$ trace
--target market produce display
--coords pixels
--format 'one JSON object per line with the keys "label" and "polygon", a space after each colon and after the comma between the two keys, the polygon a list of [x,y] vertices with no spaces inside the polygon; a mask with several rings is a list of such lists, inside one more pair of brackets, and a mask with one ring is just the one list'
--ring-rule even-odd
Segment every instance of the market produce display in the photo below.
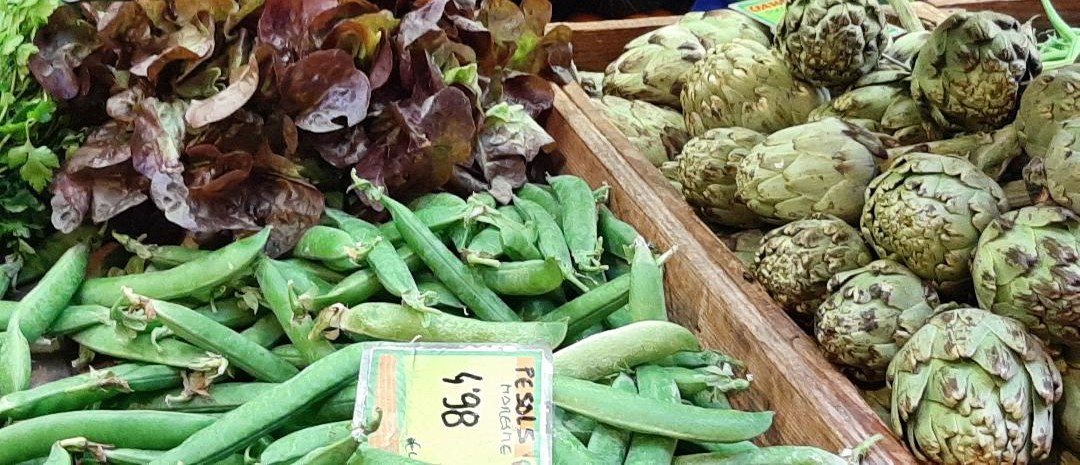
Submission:
{"label": "market produce display", "polygon": [[[356,176],[354,189],[389,212],[388,221],[378,225],[328,207],[319,227],[307,229],[287,259],[266,256],[270,227],[215,250],[146,244],[118,235],[124,246],[107,255],[128,265],[110,272],[86,260],[90,252],[83,244],[71,248],[24,300],[0,304],[0,318],[6,322],[0,382],[0,415],[7,424],[0,429],[0,464],[40,459],[111,463],[220,463],[247,458],[258,463],[380,463],[420,463],[373,448],[349,434],[360,358],[364,340],[529,344],[554,349],[556,421],[554,435],[555,463],[661,463],[792,460],[810,456],[821,463],[849,463],[845,458],[811,447],[759,447],[749,442],[770,428],[773,413],[733,410],[726,398],[750,387],[743,365],[718,352],[705,350],[690,330],[666,321],[662,267],[669,254],[656,255],[636,231],[601,208],[605,198],[580,179],[566,175],[549,178],[551,185],[528,184],[514,193],[511,204],[496,209],[490,193],[475,194],[466,199],[443,193],[427,194],[406,205],[390,198],[384,189]],[[26,377],[31,359],[28,343],[43,337],[72,339],[82,347],[77,366],[91,370],[31,387]],[[470,264],[463,257],[488,231],[495,233],[495,245],[482,263]],[[351,271],[339,272],[342,246],[358,264]],[[602,253],[609,266],[595,269],[593,253]],[[564,278],[562,263],[585,289]],[[554,225],[550,235],[539,236],[540,223]],[[547,207],[525,198],[547,194]],[[366,434],[378,429],[378,421],[364,426]],[[590,226],[574,219],[593,218]]]}
{"label": "market produce display", "polygon": [[[922,461],[947,464],[1036,463],[1074,455],[1080,423],[1076,419],[1076,347],[1080,332],[1080,263],[1077,215],[1080,192],[1075,158],[1080,151],[1077,64],[1062,64],[1064,37],[1075,37],[1048,2],[1042,2],[1059,37],[1040,45],[1029,21],[989,11],[959,11],[938,23],[921,20],[904,0],[888,2],[897,23],[887,24],[879,3],[853,0],[791,0],[770,44],[737,39],[714,45],[683,76],[681,109],[691,139],[660,171],[746,267],[743,277],[758,284],[820,343],[823,354],[867,392],[868,403],[877,405],[894,431]],[[1056,62],[1044,73],[1039,49],[1050,50]]]}

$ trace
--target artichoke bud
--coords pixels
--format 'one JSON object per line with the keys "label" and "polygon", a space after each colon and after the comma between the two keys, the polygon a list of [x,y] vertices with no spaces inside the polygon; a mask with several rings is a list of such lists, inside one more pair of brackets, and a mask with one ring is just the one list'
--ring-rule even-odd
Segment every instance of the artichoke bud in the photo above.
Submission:
{"label": "artichoke bud", "polygon": [[687,127],[692,136],[700,135],[709,129],[721,127],[741,127],[765,133],[770,133],[806,122],[811,111],[828,101],[828,91],[795,78],[777,53],[765,46],[752,40],[735,39],[709,50],[705,58],[694,64],[686,75],[681,100]]}
{"label": "artichoke bud", "polygon": [[794,75],[816,85],[831,88],[847,86],[872,70],[877,65],[883,50],[891,42],[885,30],[887,23],[883,12],[876,0],[792,0],[787,3],[786,10],[777,30],[777,46]]}
{"label": "artichoke bud", "polygon": [[1030,25],[1023,25],[1010,16],[988,11],[955,13],[935,28],[927,42],[920,50],[913,70],[912,95],[926,106],[934,120],[942,126],[956,132],[993,130],[1011,122],[1016,112],[1023,86],[1041,70],[1041,62]]}
{"label": "artichoke bud", "polygon": [[939,303],[937,293],[912,272],[898,263],[888,260],[877,260],[861,268],[837,274],[828,283],[829,295],[818,309],[815,319],[815,335],[830,360],[850,368],[856,377],[865,381],[883,381],[888,364],[899,349],[933,314]]}
{"label": "artichoke bud", "polygon": [[640,100],[676,108],[680,107],[680,97],[686,74],[693,64],[703,58],[707,49],[737,38],[767,44],[771,41],[767,32],[752,19],[733,11],[721,11],[707,14],[693,13],[684,16],[679,23],[663,27],[640,36],[626,44],[623,54],[609,65],[605,72],[604,93],[634,100]]}
{"label": "artichoke bud", "polygon": [[836,118],[826,118],[820,121],[785,129],[772,134],[750,151],[739,165],[736,175],[737,195],[752,210],[768,222],[780,224],[806,217],[814,213],[832,214],[853,224],[858,220],[863,204],[863,197],[867,186],[877,173],[876,159],[885,157],[885,150],[880,141],[869,131]]}
{"label": "artichoke bud", "polygon": [[1040,158],[1045,156],[1052,140],[1065,121],[1080,114],[1080,64],[1074,64],[1045,72],[1034,79],[1022,95],[1016,119],[1016,125],[1026,153],[1033,158]]}
{"label": "artichoke bud", "polygon": [[1041,160],[1044,170],[1044,185],[1051,199],[1058,204],[1080,214],[1080,116],[1066,121],[1051,141],[1045,158]]}
{"label": "artichoke bud", "polygon": [[658,166],[679,153],[689,138],[682,117],[678,112],[643,101],[631,101],[615,96],[607,95],[593,101],[620,132],[624,134],[630,141],[654,166]]}
{"label": "artichoke bud", "polygon": [[897,158],[889,169],[873,180],[868,187],[860,225],[864,236],[880,257],[890,258],[904,265],[920,277],[933,283],[939,291],[949,292],[961,289],[970,281],[969,261],[982,231],[1009,206],[1002,187],[966,160],[957,157],[920,153],[910,153]]}
{"label": "artichoke bud", "polygon": [[919,459],[936,464],[1025,464],[1044,460],[1050,455],[1053,437],[1053,406],[1062,396],[1062,379],[1059,371],[1039,340],[1026,332],[1019,322],[978,309],[947,304],[910,338],[893,359],[888,368],[887,381],[892,390],[891,429],[905,440]]}
{"label": "artichoke bud", "polygon": [[872,260],[870,253],[856,230],[841,219],[830,215],[816,214],[807,218],[789,223],[765,234],[755,258],[752,270],[756,278],[768,291],[771,296],[786,310],[800,314],[813,314],[826,296],[828,280],[839,273],[864,266]]}
{"label": "artichoke bud", "polygon": [[981,235],[971,266],[976,295],[980,306],[994,313],[1012,318],[1024,324],[1028,330],[1051,344],[1080,349],[1080,219],[1071,211],[1055,206],[1031,206],[1007,213],[991,223]]}
{"label": "artichoke bud", "polygon": [[761,219],[736,197],[735,173],[738,165],[750,149],[765,138],[760,133],[747,129],[734,127],[713,129],[685,144],[681,154],[673,161],[665,163],[662,169],[668,177],[679,185],[681,191],[688,202],[707,223],[720,226],[753,227],[763,224]]}

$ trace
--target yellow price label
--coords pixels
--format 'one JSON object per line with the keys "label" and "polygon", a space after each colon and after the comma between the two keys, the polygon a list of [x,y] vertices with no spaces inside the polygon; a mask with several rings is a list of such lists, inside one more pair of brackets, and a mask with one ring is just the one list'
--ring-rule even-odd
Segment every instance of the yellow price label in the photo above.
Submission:
{"label": "yellow price label", "polygon": [[378,410],[382,416],[377,429],[366,436],[367,445],[419,460],[442,465],[506,464],[511,465],[547,465],[551,464],[552,380],[553,373],[550,351],[542,348],[501,344],[484,344],[388,343],[368,343],[362,360],[353,428],[358,428]]}

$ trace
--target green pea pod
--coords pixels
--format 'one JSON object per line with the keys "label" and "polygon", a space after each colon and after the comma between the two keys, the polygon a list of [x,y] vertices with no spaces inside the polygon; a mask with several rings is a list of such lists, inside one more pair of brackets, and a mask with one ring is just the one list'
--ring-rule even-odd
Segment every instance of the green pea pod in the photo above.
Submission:
{"label": "green pea pod", "polygon": [[259,318],[254,310],[241,306],[239,299],[227,299],[218,301],[193,309],[198,313],[207,318],[221,325],[231,328],[245,327],[254,323]]}
{"label": "green pea pod", "polygon": [[0,301],[0,327],[6,328],[10,319],[13,316],[15,308],[17,307],[18,303],[17,301]]}
{"label": "green pea pod", "polygon": [[293,463],[317,448],[334,443],[334,442],[351,436],[351,420],[322,424],[299,430],[284,436],[274,442],[262,452],[259,459],[262,465],[281,465]]}
{"label": "green pea pod", "polygon": [[472,239],[466,248],[461,251],[462,257],[469,265],[480,265],[494,267],[500,266],[498,259],[504,255],[503,243],[499,229],[494,227],[489,227],[479,231]]}
{"label": "green pea pod", "polygon": [[[311,308],[322,309],[334,304],[340,304],[348,306],[355,305],[362,303],[383,290],[375,273],[371,270],[365,269],[352,273],[324,294],[314,297]],[[420,258],[407,246],[402,246],[396,251],[411,272],[419,269],[424,265]]]}
{"label": "green pea pod", "polygon": [[[421,224],[434,232],[440,232],[456,224],[462,220],[470,209],[467,205],[465,200],[452,195],[455,200],[454,205],[434,205],[415,211],[414,214]],[[401,244],[404,240],[395,221],[390,221],[379,226],[379,231],[383,238],[395,244]]]}
{"label": "green pea pod", "polygon": [[460,262],[433,232],[419,221],[414,214],[403,205],[383,194],[370,183],[357,177],[354,172],[354,181],[357,187],[374,200],[381,203],[390,213],[397,223],[397,227],[406,243],[415,251],[439,280],[446,284],[469,309],[482,319],[490,321],[520,321],[517,316],[494,292],[482,285],[464,264]]}
{"label": "green pea pod", "polygon": [[176,246],[144,244],[129,236],[114,232],[113,236],[126,250],[154,265],[157,269],[168,269],[207,256],[214,251],[196,249],[182,246]]}
{"label": "green pea pod", "polygon": [[423,195],[409,202],[408,207],[415,212],[427,210],[445,209],[450,208],[459,207],[465,203],[462,198],[454,194],[446,192],[437,192]]}
{"label": "green pea pod", "polygon": [[160,450],[174,447],[196,432],[214,423],[214,417],[196,414],[148,411],[77,411],[60,413],[25,420],[0,429],[0,459],[0,463],[17,463],[47,455],[55,442],[64,439],[82,437],[96,443],[112,445],[119,448],[130,448]]}
{"label": "green pea pod", "polygon": [[312,426],[348,420],[353,417],[356,400],[357,383],[354,381],[347,384],[318,405],[308,409],[294,417],[281,427],[280,431],[289,434]]}
{"label": "green pea pod", "polygon": [[501,295],[508,296],[537,296],[546,294],[561,287],[564,277],[556,261],[550,259],[546,260],[532,260],[517,262],[504,262],[497,268],[483,268],[478,270],[485,284],[492,290]]}
{"label": "green pea pod", "polygon": [[299,269],[328,283],[335,284],[344,279],[345,275],[340,272],[330,269],[314,261],[297,258],[289,258],[282,261],[287,265]]}
{"label": "green pea pod", "polygon": [[434,297],[435,306],[447,309],[451,309],[460,311],[466,308],[464,304],[443,284],[431,275],[422,275],[417,277],[418,282],[417,285],[421,292],[435,296]]}
{"label": "green pea pod", "polygon": [[313,339],[309,337],[314,323],[310,316],[300,309],[298,299],[291,287],[273,260],[266,259],[261,261],[256,267],[256,277],[264,298],[289,340],[297,347],[308,363],[312,362],[326,356],[334,351],[333,346],[327,341],[323,339]]}
{"label": "green pea pod", "polygon": [[558,408],[554,408],[556,423],[563,426],[579,440],[583,442],[588,440],[599,424],[592,418],[584,416]]}
{"label": "green pea pod", "polygon": [[347,462],[350,457],[354,454],[358,446],[358,442],[350,436],[313,450],[299,459],[292,463],[295,465],[337,465]]}
{"label": "green pea pod", "polygon": [[[634,433],[624,464],[629,465],[649,465],[659,463],[670,463],[673,458],[677,440],[662,436]],[[644,366],[636,370],[638,389],[638,394],[670,404],[679,404],[681,400],[677,384],[662,367]]]}
{"label": "green pea pod", "polygon": [[146,392],[118,397],[107,403],[106,408],[113,410],[150,410],[195,413],[215,413],[228,412],[250,401],[274,387],[276,383],[244,382],[212,384],[206,388],[206,394],[193,395],[185,388],[162,391]]}
{"label": "green pea pod", "polygon": [[521,311],[522,319],[525,321],[536,321],[544,315],[554,310],[557,306],[552,300],[544,297],[535,298],[529,299],[519,305]]}
{"label": "green pea pod", "polygon": [[599,230],[606,250],[610,253],[628,262],[632,261],[635,253],[634,240],[641,235],[634,227],[620,220],[605,206],[600,206],[599,213]]}
{"label": "green pea pod", "polygon": [[593,418],[602,423],[635,432],[691,441],[718,442],[734,442],[752,439],[767,431],[772,424],[773,412],[745,412],[733,410],[721,411],[680,404],[674,404],[620,391],[607,386],[556,374],[554,392],[555,404],[561,408]]}
{"label": "green pea pod", "polygon": [[[18,275],[23,263],[20,257],[13,260],[8,260],[4,263],[0,265],[0,298],[3,298],[4,296],[13,284]],[[6,326],[6,322],[0,325],[1,326]]]}
{"label": "green pea pod", "polygon": [[[327,293],[332,289],[332,285],[306,269],[286,261],[273,260],[275,267],[288,282],[293,291],[300,297],[311,298]],[[263,260],[271,260],[267,258]]]}
{"label": "green pea pod", "polygon": [[542,316],[538,321],[566,321],[569,327],[568,331],[571,335],[578,333],[589,327],[602,322],[607,316],[626,305],[629,298],[631,276],[622,276],[580,296]]}
{"label": "green pea pod", "polygon": [[64,446],[61,441],[57,441],[51,448],[49,453],[43,465],[74,465],[75,461],[71,454]]}
{"label": "green pea pod", "polygon": [[150,334],[140,334],[133,338],[120,337],[115,329],[107,325],[98,325],[76,333],[71,336],[74,341],[94,352],[126,360],[184,368],[195,371],[223,371],[227,364],[226,360],[220,355],[209,353],[193,345],[171,338],[162,339],[155,342]]}
{"label": "green pea pod", "polygon": [[123,297],[121,289],[128,287],[136,294],[156,299],[169,300],[187,298],[202,298],[210,295],[222,285],[232,282],[240,275],[248,272],[250,266],[260,255],[269,237],[270,229],[266,228],[257,234],[237,241],[213,253],[170,269],[139,274],[90,279],[84,282],[76,297],[77,301],[84,304],[93,304],[111,306]]}
{"label": "green pea pod", "polygon": [[42,336],[67,305],[83,281],[89,257],[89,248],[82,243],[69,248],[54,266],[47,271],[42,279],[17,305],[8,323],[0,352],[0,394],[12,393],[29,387],[31,367],[29,348],[29,341],[33,341]]}
{"label": "green pea pod", "polygon": [[31,374],[31,356],[29,343],[18,327],[19,319],[17,315],[9,321],[8,331],[0,335],[0,395],[9,395],[26,389],[30,386]]}
{"label": "green pea pod", "polygon": [[516,196],[528,200],[541,206],[554,218],[557,223],[561,223],[561,215],[562,207],[553,194],[540,185],[529,183],[523,186],[516,192]]}
{"label": "green pea pod", "polygon": [[587,338],[555,352],[554,357],[556,373],[587,380],[596,380],[622,371],[629,367],[634,367],[654,361],[681,351],[697,351],[702,350],[696,336],[687,329],[677,324],[650,320],[631,324],[623,327],[610,330]]}
{"label": "green pea pod", "polygon": [[476,220],[492,225],[498,229],[503,250],[512,260],[535,260],[544,257],[535,245],[538,235],[534,225],[530,223],[526,224],[522,222],[516,210],[510,210],[505,207],[497,210],[488,209],[481,215]]}
{"label": "green pea pod", "polygon": [[553,446],[553,463],[557,465],[569,465],[590,464],[597,463],[596,456],[586,448],[577,437],[564,426],[556,422],[554,429]]}
{"label": "green pea pod", "polygon": [[817,448],[805,446],[772,446],[746,451],[740,454],[732,455],[726,452],[718,453],[697,454],[677,457],[673,464],[680,465],[773,465],[777,464],[796,465],[850,465],[851,462],[832,453]]}
{"label": "green pea pod", "polygon": [[354,241],[352,237],[344,231],[328,226],[317,225],[310,228],[301,236],[292,253],[298,257],[318,261],[330,268],[339,271],[353,271],[360,268],[369,250],[366,244],[360,244]]}
{"label": "green pea pod", "polygon": [[12,420],[20,420],[68,411],[80,410],[127,392],[138,392],[151,391],[178,386],[181,382],[180,372],[175,368],[159,365],[123,364],[46,383],[27,390],[12,393],[0,398],[0,417]]}
{"label": "green pea pod", "polygon": [[303,408],[329,396],[356,376],[363,351],[363,344],[355,344],[337,351],[315,362],[297,375],[224,415],[211,425],[191,435],[181,444],[171,449],[151,463],[151,465],[174,465],[178,463],[202,463],[220,459],[240,450],[253,441],[275,429]]}
{"label": "green pea pod", "polygon": [[284,331],[274,315],[265,315],[257,320],[253,325],[239,333],[244,337],[254,342],[262,347],[270,348],[284,335]]}
{"label": "green pea pod", "polygon": [[663,277],[663,270],[654,257],[646,241],[639,235],[635,241],[635,253],[630,272],[630,280],[628,310],[631,321],[657,320],[664,321],[668,320],[665,297]]}
{"label": "green pea pod", "polygon": [[[627,431],[601,423],[597,426],[588,439],[587,449],[593,453],[598,465],[618,465],[623,463],[630,444],[631,435]],[[625,374],[620,374],[610,383],[613,389],[629,393],[638,393],[633,379]]]}
{"label": "green pea pod", "polygon": [[602,242],[598,238],[598,224],[597,203],[592,191],[582,178],[566,175],[547,178],[561,206],[561,227],[577,269],[583,273],[591,273],[603,270],[600,260],[602,252]]}
{"label": "green pea pod", "polygon": [[[99,451],[105,457],[105,463],[112,465],[144,465],[161,456],[164,452],[157,450],[147,450],[120,448],[114,449],[108,448],[104,448]],[[235,454],[224,459],[215,462],[211,465],[244,465],[248,463],[243,455],[239,454]]]}
{"label": "green pea pod", "polygon": [[565,337],[566,325],[560,322],[545,323],[535,322],[491,322],[459,317],[439,312],[421,312],[391,303],[369,302],[351,308],[333,307],[320,314],[320,327],[331,327],[384,340],[407,341],[417,339],[428,342],[451,342],[468,343],[497,342],[535,345],[552,348],[557,347]]}
{"label": "green pea pod", "polygon": [[515,197],[514,202],[527,220],[534,224],[538,233],[537,245],[541,253],[546,259],[555,261],[566,280],[573,284],[583,291],[587,291],[588,287],[578,279],[571,254],[558,222],[539,204],[520,197]]}
{"label": "green pea pod", "polygon": [[460,222],[453,225],[448,232],[450,238],[455,247],[458,252],[463,252],[464,250],[481,228],[479,223],[475,221],[473,217],[485,210],[485,208],[496,208],[497,203],[495,198],[487,192],[473,193],[467,201],[469,208],[464,219]]}
{"label": "green pea pod", "polygon": [[232,364],[259,380],[270,382],[282,382],[297,374],[298,370],[293,366],[277,357],[263,347],[229,328],[219,324],[197,312],[177,304],[155,300],[147,300],[142,303],[149,313],[154,314],[156,319],[161,320],[174,334],[190,343],[207,351],[222,355]]}

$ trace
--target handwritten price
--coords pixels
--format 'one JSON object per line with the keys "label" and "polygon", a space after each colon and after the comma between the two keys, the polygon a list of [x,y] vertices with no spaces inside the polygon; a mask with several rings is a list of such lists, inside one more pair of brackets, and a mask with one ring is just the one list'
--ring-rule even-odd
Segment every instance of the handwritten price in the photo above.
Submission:
{"label": "handwritten price", "polygon": [[[455,427],[459,426],[472,427],[478,424],[480,417],[475,411],[471,410],[480,406],[481,402],[480,394],[481,389],[474,387],[471,392],[467,392],[460,395],[460,403],[452,404],[445,396],[442,400],[443,405],[446,409],[441,415],[441,419],[444,426],[449,427]],[[467,378],[476,381],[482,381],[483,377],[466,372],[460,372],[455,378],[442,378],[443,383],[455,385],[461,385],[465,383]]]}

